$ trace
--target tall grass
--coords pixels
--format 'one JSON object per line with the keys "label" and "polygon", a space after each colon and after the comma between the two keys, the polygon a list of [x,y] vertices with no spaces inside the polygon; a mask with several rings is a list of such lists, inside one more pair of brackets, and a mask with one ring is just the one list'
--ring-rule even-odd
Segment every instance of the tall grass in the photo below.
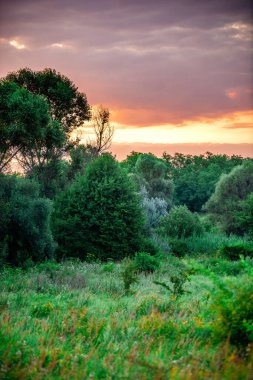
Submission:
{"label": "tall grass", "polygon": [[[131,293],[126,294],[121,275],[122,269],[120,264],[111,265],[110,269],[104,269],[104,264],[86,264],[75,262],[41,265],[26,271],[7,269],[2,271],[0,282],[0,364],[0,378],[7,379],[174,379],[225,379],[229,380],[250,379],[252,374],[251,351],[243,358],[238,349],[230,344],[227,336],[218,342],[212,339],[213,316],[210,310],[212,295],[216,285],[211,275],[207,277],[204,264],[197,260],[180,259],[169,257],[161,262],[160,269],[151,274],[143,273],[139,274],[139,282],[133,285]],[[195,265],[198,269],[185,284],[185,291],[181,297],[176,297],[166,289],[154,283],[158,281],[170,284],[170,278]]]}

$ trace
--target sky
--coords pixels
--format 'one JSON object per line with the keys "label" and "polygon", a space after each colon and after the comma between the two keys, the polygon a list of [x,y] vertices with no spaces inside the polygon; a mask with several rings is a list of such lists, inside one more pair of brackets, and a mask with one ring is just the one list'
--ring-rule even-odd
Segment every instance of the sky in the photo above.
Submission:
{"label": "sky", "polygon": [[[70,78],[81,91],[85,93],[91,106],[102,104],[111,110],[111,123],[116,127],[111,150],[121,159],[133,150],[160,153],[164,151],[197,154],[210,150],[215,153],[238,154],[253,156],[253,11],[249,0],[67,0],[0,0],[0,77],[24,67],[39,70],[50,67]],[[84,126],[82,134],[84,141],[89,127]]]}

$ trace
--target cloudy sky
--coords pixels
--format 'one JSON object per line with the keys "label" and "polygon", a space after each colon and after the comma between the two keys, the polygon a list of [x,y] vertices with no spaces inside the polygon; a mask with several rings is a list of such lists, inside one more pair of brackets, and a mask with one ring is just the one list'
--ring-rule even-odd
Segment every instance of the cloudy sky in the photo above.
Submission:
{"label": "cloudy sky", "polygon": [[111,111],[111,117],[116,130],[114,138],[113,151],[124,154],[132,150],[152,151],[156,152],[179,150],[199,153],[207,148],[215,152],[253,154],[252,146],[247,145],[253,142],[253,78],[252,41],[253,33],[252,8],[249,0],[58,0],[0,0],[1,7],[0,34],[0,76],[23,67],[29,67],[35,70],[51,67],[69,77],[87,97],[90,105],[105,104]]}

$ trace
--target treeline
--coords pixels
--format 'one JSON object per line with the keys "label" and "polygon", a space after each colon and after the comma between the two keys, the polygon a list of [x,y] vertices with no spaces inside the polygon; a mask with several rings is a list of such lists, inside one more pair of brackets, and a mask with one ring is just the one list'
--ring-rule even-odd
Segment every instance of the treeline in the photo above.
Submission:
{"label": "treeline", "polygon": [[[253,237],[253,160],[238,156],[214,155],[208,152],[201,156],[184,155],[177,152],[174,156],[164,153],[161,159],[151,154],[133,152],[120,164],[111,154],[105,152],[109,149],[113,133],[109,110],[102,106],[92,110],[85,95],[67,78],[51,69],[35,72],[29,69],[23,69],[8,75],[0,81],[0,253],[1,263],[22,266],[48,259],[62,259],[73,257],[83,260],[98,259],[102,260],[113,259],[118,260],[139,252],[146,252],[154,255],[160,252],[172,252],[178,255],[213,251],[228,243],[234,245],[231,249],[243,254],[251,254],[249,239]],[[94,132],[94,139],[83,144],[77,139],[73,141],[73,133],[88,120]],[[16,164],[22,169],[22,174],[10,174]],[[243,237],[246,243],[238,238]]]}

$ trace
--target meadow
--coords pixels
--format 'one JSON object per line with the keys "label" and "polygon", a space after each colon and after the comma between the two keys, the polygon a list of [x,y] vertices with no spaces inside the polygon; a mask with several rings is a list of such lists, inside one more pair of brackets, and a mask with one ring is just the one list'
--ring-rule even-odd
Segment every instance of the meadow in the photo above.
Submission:
{"label": "meadow", "polygon": [[[7,379],[189,379],[225,379],[230,380],[253,379],[253,357],[252,346],[245,344],[243,348],[235,340],[231,343],[230,334],[226,332],[226,327],[239,328],[237,323],[243,316],[239,314],[243,307],[234,298],[226,293],[226,286],[247,290],[249,296],[246,302],[252,309],[252,280],[253,260],[230,261],[220,257],[202,255],[201,257],[180,259],[172,255],[159,257],[159,267],[154,271],[139,271],[129,290],[124,289],[123,273],[129,262],[116,263],[110,261],[106,263],[94,262],[66,261],[61,263],[47,262],[25,269],[7,267],[1,271],[0,332],[0,379]],[[231,311],[231,299],[236,322],[231,324],[225,314]],[[224,309],[224,299],[228,302]]]}

